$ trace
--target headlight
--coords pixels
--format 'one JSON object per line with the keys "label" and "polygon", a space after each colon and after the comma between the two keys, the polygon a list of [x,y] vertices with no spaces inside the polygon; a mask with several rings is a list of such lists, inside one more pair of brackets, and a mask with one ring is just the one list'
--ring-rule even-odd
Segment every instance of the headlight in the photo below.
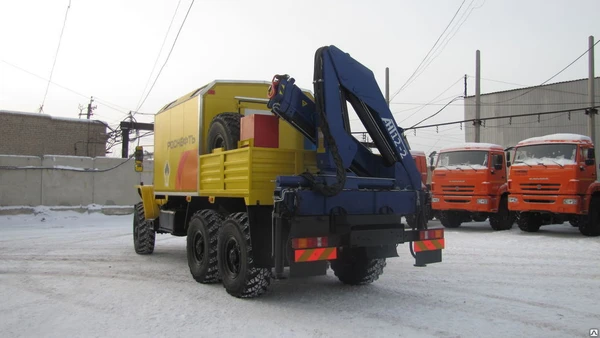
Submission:
{"label": "headlight", "polygon": [[432,203],[436,203],[440,201],[439,198],[432,197],[434,198],[431,199]]}
{"label": "headlight", "polygon": [[564,199],[563,202],[564,204],[571,205],[576,205],[577,203],[577,199]]}
{"label": "headlight", "polygon": [[488,204],[488,199],[477,199],[477,204]]}
{"label": "headlight", "polygon": [[518,198],[514,197],[509,197],[508,200],[509,203],[516,203],[518,202]]}

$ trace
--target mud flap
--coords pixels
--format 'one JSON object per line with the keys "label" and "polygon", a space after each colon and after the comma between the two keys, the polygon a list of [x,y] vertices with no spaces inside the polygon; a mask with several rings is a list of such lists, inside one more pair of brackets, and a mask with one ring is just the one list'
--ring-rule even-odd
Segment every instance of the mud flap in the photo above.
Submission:
{"label": "mud flap", "polygon": [[431,250],[427,251],[415,252],[415,261],[416,259],[415,266],[416,266],[420,267],[425,266],[428,264],[437,263],[442,261],[442,250]]}

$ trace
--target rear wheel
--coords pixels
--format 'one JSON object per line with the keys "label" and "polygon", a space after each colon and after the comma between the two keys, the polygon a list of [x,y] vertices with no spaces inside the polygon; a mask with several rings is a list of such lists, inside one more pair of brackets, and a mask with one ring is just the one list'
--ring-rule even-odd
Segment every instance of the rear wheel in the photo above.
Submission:
{"label": "rear wheel", "polygon": [[444,227],[449,228],[458,228],[462,223],[462,216],[460,213],[453,211],[440,211],[439,213],[440,221]]}
{"label": "rear wheel", "polygon": [[133,217],[133,233],[134,249],[137,254],[152,254],[154,250],[155,242],[155,233],[153,225],[153,222],[145,219],[144,207],[142,202],[136,204]]}
{"label": "rear wheel", "polygon": [[525,212],[521,212],[517,217],[517,222],[518,226],[522,231],[527,232],[537,232],[541,226],[543,220],[541,215],[535,213]]}
{"label": "rear wheel", "polygon": [[231,215],[225,219],[218,237],[218,263],[223,285],[229,294],[239,298],[250,298],[258,296],[264,293],[270,284],[271,280],[271,273],[270,269],[255,267],[254,263],[250,233],[250,226],[248,216],[246,212],[240,212]]}
{"label": "rear wheel", "polygon": [[600,235],[600,196],[593,196],[591,200],[589,209],[587,215],[582,215],[579,220],[579,227],[580,233],[586,236],[590,236],[594,237]]}
{"label": "rear wheel", "polygon": [[502,196],[499,205],[498,212],[490,215],[490,224],[493,230],[499,231],[500,230],[507,230],[512,228],[514,220],[508,208],[508,203],[507,196]]}
{"label": "rear wheel", "polygon": [[241,114],[237,113],[222,113],[215,116],[211,122],[208,133],[207,140],[207,152],[210,153],[215,149],[220,148],[224,148],[224,150],[229,150],[236,149],[240,136],[240,128]]}
{"label": "rear wheel", "polygon": [[219,273],[217,257],[217,247],[218,231],[221,225],[223,219],[221,215],[213,210],[201,210],[192,216],[188,227],[187,236],[187,248],[186,246],[188,264],[190,272],[195,280],[200,283],[213,283],[219,281]]}
{"label": "rear wheel", "polygon": [[386,258],[372,259],[368,259],[364,251],[353,249],[347,249],[343,251],[340,251],[338,259],[331,261],[330,265],[335,274],[342,283],[352,285],[362,285],[371,283],[377,280],[382,273],[383,275],[383,270],[386,265]]}

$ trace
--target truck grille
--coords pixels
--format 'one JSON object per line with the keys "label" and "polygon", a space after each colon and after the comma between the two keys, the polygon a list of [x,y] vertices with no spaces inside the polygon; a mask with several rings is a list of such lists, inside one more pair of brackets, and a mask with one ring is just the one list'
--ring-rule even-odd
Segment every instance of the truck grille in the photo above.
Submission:
{"label": "truck grille", "polygon": [[535,191],[554,192],[559,191],[560,187],[560,183],[523,183],[519,185],[523,191]]}
{"label": "truck grille", "polygon": [[474,191],[474,185],[442,185],[442,191],[445,193],[462,193],[460,194],[469,193],[473,193]]}

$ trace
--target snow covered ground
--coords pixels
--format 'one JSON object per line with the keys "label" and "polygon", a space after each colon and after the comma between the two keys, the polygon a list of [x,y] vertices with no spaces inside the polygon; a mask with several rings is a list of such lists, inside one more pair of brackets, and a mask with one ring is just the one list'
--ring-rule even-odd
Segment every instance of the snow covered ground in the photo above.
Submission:
{"label": "snow covered ground", "polygon": [[138,256],[132,251],[131,216],[110,216],[62,211],[18,216],[0,216],[0,336],[5,337],[168,337],[210,336],[297,337],[549,337],[588,337],[590,328],[600,328],[600,238],[586,238],[568,224],[544,227],[536,234],[521,233],[516,227],[509,231],[493,232],[487,223],[474,223],[446,232],[447,248],[444,253],[444,262],[416,269],[406,246],[399,246],[400,258],[389,259],[384,275],[372,285],[357,287],[342,286],[330,271],[328,276],[274,282],[268,293],[257,299],[241,300],[230,297],[220,285],[200,285],[190,277],[186,261],[185,239],[164,235],[158,235],[155,253],[150,256]]}

